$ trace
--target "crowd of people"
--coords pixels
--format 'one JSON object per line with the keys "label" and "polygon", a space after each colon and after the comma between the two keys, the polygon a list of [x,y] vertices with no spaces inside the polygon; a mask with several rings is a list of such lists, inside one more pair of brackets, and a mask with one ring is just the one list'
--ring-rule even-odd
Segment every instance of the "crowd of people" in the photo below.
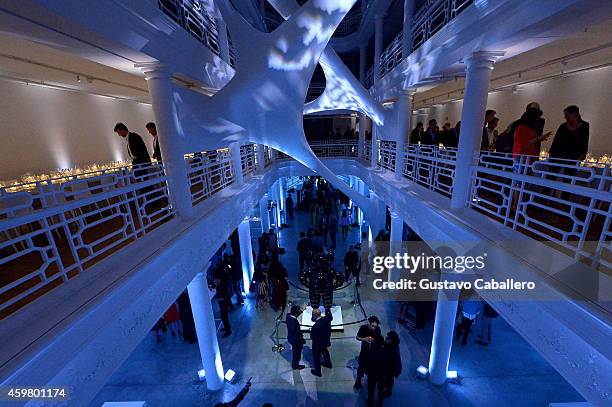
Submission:
{"label": "crowd of people", "polygon": [[[512,154],[516,157],[525,155],[538,157],[542,149],[541,144],[552,135],[552,131],[544,132],[545,120],[539,103],[531,102],[526,106],[525,111],[520,118],[511,122],[505,130],[499,133],[498,128],[499,118],[496,111],[491,109],[486,110],[480,146],[481,150]],[[571,105],[564,109],[565,122],[559,125],[549,150],[549,157],[553,159],[584,160],[588,152],[589,132],[589,123],[581,119],[579,107]],[[429,119],[427,129],[422,122],[418,123],[409,136],[409,143],[413,144],[434,145],[442,145],[446,147],[458,147],[461,131],[461,120],[453,128],[448,121],[440,129],[436,119]]]}

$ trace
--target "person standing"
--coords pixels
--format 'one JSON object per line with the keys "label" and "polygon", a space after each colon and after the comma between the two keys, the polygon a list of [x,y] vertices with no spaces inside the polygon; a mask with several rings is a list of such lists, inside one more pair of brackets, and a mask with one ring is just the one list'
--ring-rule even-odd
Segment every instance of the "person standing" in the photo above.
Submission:
{"label": "person standing", "polygon": [[342,229],[342,234],[343,240],[346,240],[348,236],[349,228],[352,223],[352,220],[349,214],[348,215],[348,210],[344,209],[342,212],[339,223]]}
{"label": "person standing", "polygon": [[271,256],[273,256],[278,253],[278,249],[279,247],[278,242],[278,238],[273,229],[271,228],[270,227],[268,234],[268,250]]}
{"label": "person standing", "polygon": [[436,119],[431,119],[428,123],[428,127],[422,136],[421,144],[428,145],[437,145],[439,141],[438,140],[438,136],[437,123]]}
{"label": "person standing", "polygon": [[382,359],[382,364],[385,368],[383,372],[384,391],[382,396],[388,397],[392,395],[392,390],[394,385],[394,381],[401,374],[402,368],[401,356],[399,347],[400,341],[399,335],[394,331],[389,331],[386,336],[383,351]]}
{"label": "person standing", "polygon": [[308,253],[311,249],[311,244],[310,239],[307,238],[305,232],[300,232],[300,240],[298,241],[296,249],[298,253],[299,264],[300,270],[303,270],[307,259]]}
{"label": "person standing", "polygon": [[467,340],[471,331],[472,326],[474,321],[482,311],[482,305],[480,301],[468,300],[470,301],[464,301],[460,303],[461,311],[461,321],[458,325],[456,335],[456,339],[461,339],[461,345],[464,346],[467,344]]}
{"label": "person standing", "polygon": [[337,211],[333,210],[329,217],[328,231],[330,238],[331,243],[330,250],[336,250],[337,240],[338,222]]}
{"label": "person standing", "polygon": [[272,259],[269,268],[269,274],[272,280],[272,307],[275,311],[281,308],[281,312],[284,311],[287,304],[287,293],[289,286],[287,281],[288,273],[285,267],[279,260],[277,255],[272,255]]}
{"label": "person standing", "polygon": [[305,366],[299,363],[300,361],[303,348],[305,341],[300,326],[298,318],[302,313],[301,306],[293,305],[290,311],[287,315],[286,320],[288,335],[288,341],[291,345],[292,349],[292,369],[297,370],[305,369]]}
{"label": "person standing", "polygon": [[351,245],[348,250],[344,258],[345,276],[345,282],[348,282],[350,276],[352,275],[356,286],[360,286],[359,276],[360,266],[360,258],[358,253],[353,245]]}
{"label": "person standing", "polygon": [[374,397],[376,390],[378,391],[377,404],[376,402],[377,407],[381,407],[383,405],[385,381],[385,372],[387,368],[384,364],[384,342],[382,338],[374,340],[370,345],[370,349],[363,359],[364,369],[365,373],[367,376],[367,394],[366,405],[370,407],[374,406]]}
{"label": "person standing", "polygon": [[178,296],[177,302],[179,309],[180,316],[182,328],[183,338],[184,342],[192,344],[197,342],[197,338],[195,328],[195,323],[193,317],[190,300],[186,289]]}
{"label": "person standing", "polygon": [[125,124],[121,123],[117,123],[114,128],[114,132],[119,136],[127,140],[127,147],[128,153],[132,160],[132,164],[135,165],[149,163],[151,160],[146,145],[141,136],[136,133],[130,132]]}
{"label": "person standing", "polygon": [[294,202],[291,194],[288,194],[285,201],[286,209],[289,219],[294,219]]}
{"label": "person standing", "polygon": [[[509,125],[502,133],[498,135],[495,148],[497,152],[506,153],[508,154],[513,152],[515,133],[517,128],[528,113],[530,115],[535,113],[536,117],[533,127],[537,136],[542,136],[545,123],[545,119],[542,117],[543,113],[538,102],[530,102],[526,107],[525,111],[520,119],[516,120]],[[527,112],[532,111],[532,114]]]}
{"label": "person standing", "polygon": [[412,144],[417,144],[421,142],[424,131],[424,126],[422,122],[418,122],[416,126],[412,131],[409,138],[409,143]]}
{"label": "person standing", "polygon": [[495,148],[498,136],[498,132],[496,129],[497,126],[500,118],[494,117],[487,125],[488,150],[493,151],[495,150]]}
{"label": "person standing", "polygon": [[156,126],[154,122],[150,122],[145,125],[145,126],[150,135],[154,138],[153,145],[153,150],[154,150],[152,158],[153,158],[158,161],[162,161],[162,158]]}
{"label": "person standing", "polygon": [[231,335],[232,331],[231,325],[229,319],[229,307],[231,304],[231,294],[230,283],[228,279],[229,270],[224,270],[223,263],[222,263],[215,279],[214,283],[216,290],[216,296],[220,312],[220,317],[222,321],[224,334],[221,336],[225,338]]}
{"label": "person standing", "polygon": [[313,365],[313,369],[311,369],[311,373],[316,376],[322,377],[321,366],[332,368],[331,357],[328,349],[331,345],[331,313],[327,312],[325,316],[321,316],[321,311],[318,307],[312,310],[312,317],[314,324],[311,330],[310,334],[312,341]]}
{"label": "person standing", "polygon": [[496,310],[487,303],[485,303],[483,309],[480,321],[480,334],[478,335],[479,339],[474,342],[483,346],[487,346],[491,340],[491,323],[493,319],[497,318],[498,314]]}
{"label": "person standing", "polygon": [[492,121],[493,121],[495,117],[496,111],[490,109],[485,111],[485,120],[482,132],[481,146],[481,150],[489,150],[490,146],[489,138],[489,134],[488,130]]}
{"label": "person standing", "polygon": [[365,372],[365,367],[371,351],[373,350],[375,342],[380,343],[384,340],[383,339],[380,328],[380,323],[377,317],[372,315],[368,319],[368,323],[361,326],[358,331],[356,337],[357,341],[361,342],[361,350],[358,359],[358,364],[357,377],[354,386],[356,390],[360,389],[362,384],[361,382]]}
{"label": "person standing", "polygon": [[[521,174],[528,175],[530,165],[539,159],[540,149],[541,142],[547,140],[552,133],[551,131],[538,137],[537,128],[539,112],[536,108],[531,108],[526,111],[521,120],[514,133],[513,154],[514,164],[513,171],[517,174]],[[513,190],[512,205],[512,209],[516,211],[518,204],[518,198],[519,194]],[[527,167],[526,171],[523,167]]]}
{"label": "person standing", "polygon": [[170,331],[173,338],[176,337],[183,336],[180,327],[180,316],[178,307],[176,303],[173,303],[169,308],[163,315],[163,317]]}
{"label": "person standing", "polygon": [[237,304],[242,305],[244,304],[244,300],[242,296],[242,289],[241,285],[242,279],[242,268],[240,262],[236,256],[226,254],[227,257],[228,267],[230,270],[230,275],[232,290],[236,296]]}
{"label": "person standing", "polygon": [[565,122],[560,125],[555,135],[549,151],[550,158],[573,160],[580,161],[585,159],[588,151],[589,135],[589,123],[582,120],[578,106],[572,105],[564,109]]}

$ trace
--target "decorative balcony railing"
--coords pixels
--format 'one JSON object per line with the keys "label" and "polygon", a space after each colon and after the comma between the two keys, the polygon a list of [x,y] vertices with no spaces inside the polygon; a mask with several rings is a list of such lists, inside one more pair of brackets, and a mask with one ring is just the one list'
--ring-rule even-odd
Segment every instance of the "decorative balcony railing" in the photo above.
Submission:
{"label": "decorative balcony railing", "polygon": [[[419,48],[425,42],[473,3],[473,0],[427,0],[415,14],[413,21],[410,39],[411,43],[408,48],[412,52]],[[403,55],[403,31],[400,32],[381,54],[380,69],[380,78],[384,77],[387,73],[394,69],[407,55]],[[367,72],[364,86],[368,88],[373,85],[374,73],[374,65]]]}
{"label": "decorative balcony railing", "polygon": [[396,155],[397,143],[394,141],[379,140],[381,141],[377,141],[378,145],[378,160],[377,158],[378,165],[391,171],[395,171],[396,161]]}
{"label": "decorative balcony railing", "polygon": [[11,192],[0,188],[0,255],[0,319],[8,315],[47,292],[82,273],[107,256],[149,233],[156,228],[174,217],[174,211],[170,204],[163,164],[157,161],[151,164],[121,167],[91,176],[84,174],[82,178],[51,179],[22,188],[18,185],[11,188],[21,191]]}
{"label": "decorative balcony railing", "polygon": [[[129,165],[0,188],[0,320],[30,302],[88,269],[104,258],[146,235],[162,224],[175,218],[175,211],[170,202],[163,162],[155,162],[134,167]],[[475,160],[471,175],[470,208],[534,239],[545,241],[558,250],[595,267],[612,268],[612,164],[593,161],[584,162],[523,157],[515,161],[511,154],[481,152]],[[402,173],[407,179],[449,198],[453,193],[457,149],[422,145],[407,145],[404,150]],[[187,155],[185,161],[191,186],[192,204],[197,205],[233,183],[235,179],[230,150],[229,148]],[[316,156],[359,159],[357,140],[338,140],[331,142],[310,142]],[[395,142],[379,141],[378,146],[378,165],[391,171],[395,170],[397,154]],[[252,173],[256,162],[254,145],[241,147],[241,169],[245,175]],[[272,149],[265,147],[265,164],[270,166]],[[367,141],[362,151],[369,162],[371,143]],[[290,158],[279,153],[275,159]]]}
{"label": "decorative balcony railing", "polygon": [[[160,10],[218,56],[221,56],[219,40],[219,35],[217,22],[215,16],[215,11],[199,0],[154,0]],[[230,56],[230,65],[235,67],[235,51],[229,38],[228,44]]]}
{"label": "decorative balcony railing", "polygon": [[308,141],[313,152],[320,157],[358,157],[358,141],[349,139],[347,140],[312,141]]}
{"label": "decorative balcony railing", "polygon": [[559,250],[574,256],[578,260],[597,258],[601,265],[609,269],[612,267],[612,165],[593,163],[585,165],[580,161],[554,159],[540,160],[536,157],[524,156],[513,159],[512,155],[489,152],[482,152],[474,169],[472,180],[471,207],[502,223],[535,239],[549,241]]}
{"label": "decorative balcony railing", "polygon": [[192,154],[186,158],[187,171],[190,183],[190,188],[192,199],[192,205],[196,205],[233,183],[235,179],[233,171],[230,151],[228,148]]}
{"label": "decorative balcony railing", "polygon": [[410,144],[405,146],[404,156],[405,160],[403,166],[403,175],[410,180],[427,188],[450,198],[452,194],[452,185],[455,172],[456,156],[457,148],[443,148],[435,146],[415,144]]}
{"label": "decorative balcony railing", "polygon": [[256,147],[254,143],[240,146],[241,160],[242,172],[244,176],[253,173],[256,169],[256,156],[255,151]]}

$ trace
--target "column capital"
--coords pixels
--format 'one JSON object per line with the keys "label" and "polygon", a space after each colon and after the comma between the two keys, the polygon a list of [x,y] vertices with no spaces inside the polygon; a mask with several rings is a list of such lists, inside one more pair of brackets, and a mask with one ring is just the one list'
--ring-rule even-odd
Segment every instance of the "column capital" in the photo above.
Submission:
{"label": "column capital", "polygon": [[144,73],[146,80],[154,79],[167,78],[171,78],[173,73],[172,69],[167,65],[156,61],[152,62],[136,63],[134,66],[139,69]]}
{"label": "column capital", "polygon": [[505,53],[504,51],[477,51],[463,58],[463,62],[465,63],[467,69],[478,68],[493,69],[493,65],[498,58],[502,57]]}

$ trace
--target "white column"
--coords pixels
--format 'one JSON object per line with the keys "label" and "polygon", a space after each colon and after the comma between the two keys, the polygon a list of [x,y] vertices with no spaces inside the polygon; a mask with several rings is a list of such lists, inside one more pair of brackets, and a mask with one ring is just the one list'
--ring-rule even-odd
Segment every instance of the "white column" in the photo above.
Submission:
{"label": "white column", "polygon": [[286,178],[282,177],[278,180],[279,188],[278,192],[279,194],[279,211],[281,212],[285,211],[285,179]]}
{"label": "white column", "polygon": [[405,60],[411,53],[412,49],[412,36],[413,20],[415,8],[415,4],[416,0],[404,0],[403,33],[402,37],[403,43],[402,56]]}
{"label": "white column", "polygon": [[376,167],[378,164],[378,146],[377,142],[379,127],[377,124],[373,123],[372,127],[371,144],[371,154],[370,163],[372,167]]}
{"label": "white column", "polygon": [[230,144],[231,157],[235,183],[238,185],[242,184],[244,180],[242,169],[241,156],[240,145],[242,144],[239,142],[234,142]]}
{"label": "white column", "polygon": [[504,53],[498,52],[487,52],[483,51],[474,53],[465,60],[467,76],[465,86],[463,107],[461,119],[461,134],[459,141],[451,202],[451,207],[455,209],[462,208],[468,204],[472,167],[475,155],[480,149],[481,140],[491,75],[495,60]]}
{"label": "white column", "polygon": [[381,59],[381,55],[383,51],[383,36],[384,22],[385,14],[380,14],[375,16],[375,37],[374,60],[374,73],[373,77],[374,81],[374,85],[378,84],[381,77],[380,73]]}
{"label": "white column", "polygon": [[275,202],[276,200],[275,215],[276,219],[275,222],[276,228],[280,229],[281,225],[281,213],[280,192],[281,186],[279,186],[280,182],[280,179],[273,184],[271,188],[270,195]]}
{"label": "white column", "polygon": [[365,139],[366,127],[366,116],[363,114],[359,114],[359,126],[358,149],[358,156],[359,158],[363,157],[364,153],[366,138]]}
{"label": "white column", "polygon": [[264,194],[264,196],[260,199],[259,203],[260,209],[260,218],[262,230],[262,234],[264,232],[268,232],[270,228],[270,223],[268,207],[268,201],[269,199],[268,194]]}
{"label": "white column", "polygon": [[376,193],[370,191],[370,198],[372,201],[371,207],[373,212],[372,214],[373,218],[369,222],[373,230],[372,231],[375,236],[382,230],[384,231],[386,228],[386,204],[378,197]]}
{"label": "white column", "polygon": [[397,108],[398,120],[396,144],[396,162],[395,173],[397,178],[403,179],[404,155],[404,150],[405,144],[407,144],[411,126],[412,102],[413,96],[416,91],[413,89],[404,89],[399,91],[398,105]]}
{"label": "white column", "polygon": [[143,69],[151,97],[159,138],[159,142],[173,207],[178,215],[185,219],[192,218],[194,214],[191,199],[190,185],[184,155],[187,151],[184,145],[184,136],[179,128],[176,108],[173,95],[172,72],[166,67],[160,64],[143,64],[137,66]]}
{"label": "white column", "polygon": [[247,295],[249,294],[250,285],[254,271],[254,264],[252,250],[252,244],[250,226],[250,218],[247,216],[238,226],[239,241],[243,276],[243,284],[244,290]]}
{"label": "white column", "polygon": [[[389,256],[393,257],[400,252],[402,244],[403,231],[403,227],[404,223],[400,216],[395,212],[391,210],[391,222],[390,237]],[[396,282],[400,280],[400,270],[393,268],[389,272],[388,280]]]}
{"label": "white column", "polygon": [[[438,296],[430,356],[429,365],[429,373],[431,382],[438,385],[442,384],[446,381],[449,361],[451,353],[457,309],[459,294],[459,290],[439,290]],[[441,278],[450,281],[452,278],[450,274],[442,273]]]}
{"label": "white column", "polygon": [[262,144],[257,144],[256,152],[257,170],[258,173],[263,173],[265,168],[265,162],[264,145]]}
{"label": "white column", "polygon": [[220,15],[216,20],[217,25],[218,37],[218,42],[220,54],[220,58],[224,61],[229,64],[230,61],[229,42],[226,23]]}
{"label": "white column", "polygon": [[218,390],[223,386],[224,374],[223,366],[219,349],[213,311],[206,279],[201,271],[187,286],[193,314],[203,368],[205,372],[206,384],[209,390]]}
{"label": "white column", "polygon": [[366,73],[366,45],[361,45],[360,47],[359,72],[359,80],[362,85],[365,83]]}

